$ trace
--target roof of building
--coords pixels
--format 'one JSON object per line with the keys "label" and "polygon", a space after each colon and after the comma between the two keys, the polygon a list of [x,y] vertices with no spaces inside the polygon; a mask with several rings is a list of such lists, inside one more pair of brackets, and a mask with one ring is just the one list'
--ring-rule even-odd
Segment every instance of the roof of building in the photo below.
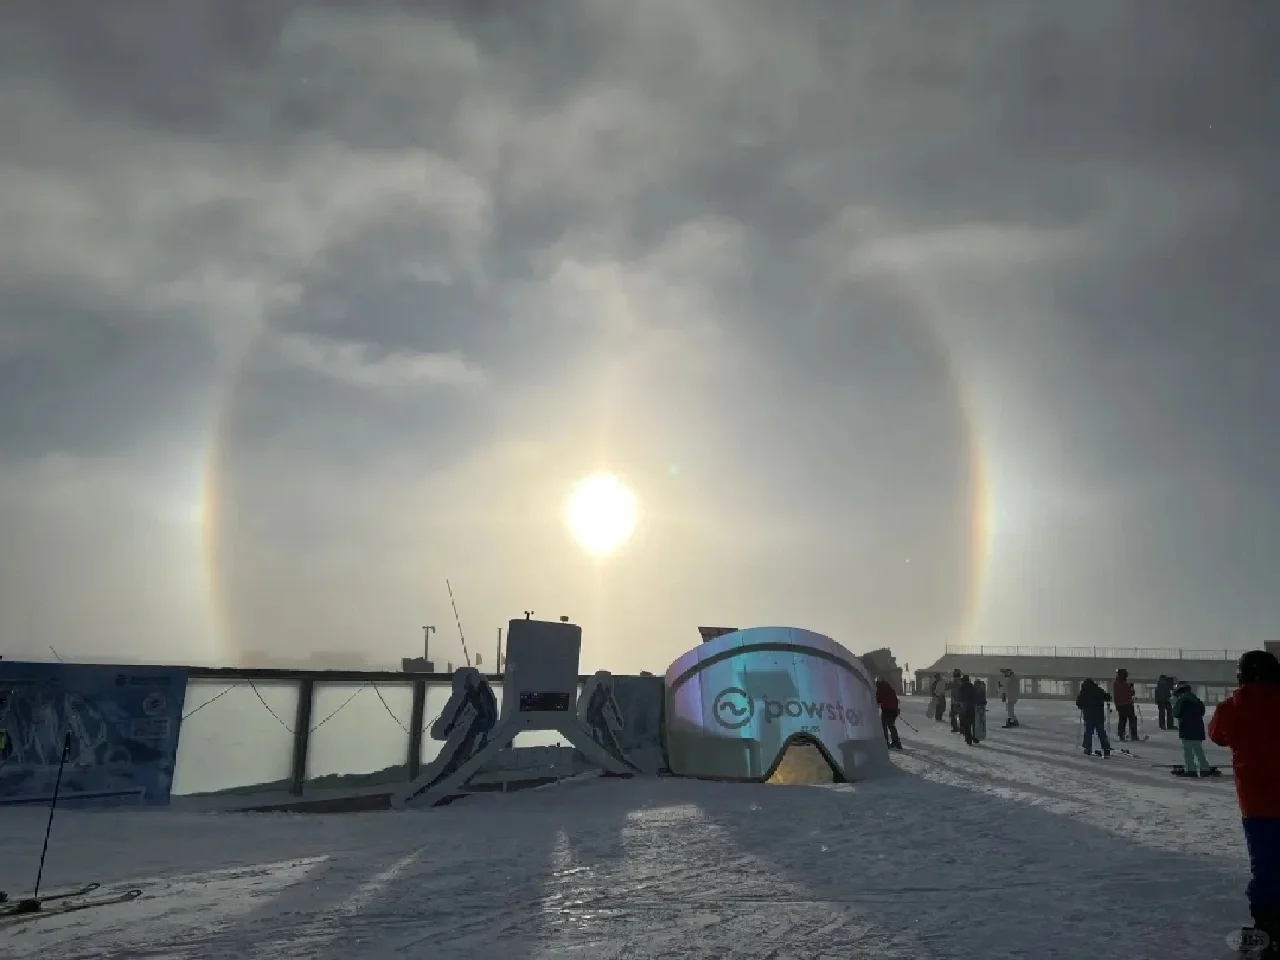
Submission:
{"label": "roof of building", "polygon": [[1013,656],[948,653],[928,668],[915,671],[916,675],[938,673],[949,674],[956,669],[975,676],[996,676],[1002,667],[1012,668],[1018,676],[1061,680],[1101,679],[1113,678],[1118,667],[1127,669],[1131,682],[1154,683],[1162,674],[1193,683],[1235,685],[1237,681],[1235,660],[1169,659],[1136,658],[1131,660],[1115,658],[1089,657]]}

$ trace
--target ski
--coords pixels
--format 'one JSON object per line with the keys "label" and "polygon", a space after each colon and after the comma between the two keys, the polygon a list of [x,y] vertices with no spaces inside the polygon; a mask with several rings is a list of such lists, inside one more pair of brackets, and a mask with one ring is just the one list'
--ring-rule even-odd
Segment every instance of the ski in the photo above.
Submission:
{"label": "ski", "polygon": [[1192,774],[1187,772],[1184,767],[1176,766],[1169,771],[1171,775],[1182,778],[1189,779],[1213,779],[1222,777],[1222,773],[1220,769],[1215,767],[1210,768],[1202,774]]}
{"label": "ski", "polygon": [[12,908],[0,914],[0,930],[26,921],[55,916],[120,903],[130,902],[142,896],[143,890],[134,888],[118,894],[104,895],[87,899],[74,899],[74,897],[65,897],[55,900],[43,897],[38,901],[41,905],[38,909],[27,912],[19,912]]}
{"label": "ski", "polygon": [[[53,902],[86,896],[100,888],[100,883],[91,883],[79,887],[42,895],[36,898],[40,903]],[[19,903],[24,901],[9,901],[4,893],[0,892],[0,918],[17,912]]]}

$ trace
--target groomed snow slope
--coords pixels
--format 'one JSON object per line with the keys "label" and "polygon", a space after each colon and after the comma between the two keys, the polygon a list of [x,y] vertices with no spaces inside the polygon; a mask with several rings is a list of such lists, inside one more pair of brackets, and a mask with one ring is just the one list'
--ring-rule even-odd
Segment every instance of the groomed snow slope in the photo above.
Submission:
{"label": "groomed snow slope", "polygon": [[[1077,745],[1074,710],[1063,704],[1020,704],[1023,729],[999,731],[975,749],[923,717],[923,701],[905,701],[907,753],[896,758],[904,775],[864,786],[747,786],[674,780],[573,782],[519,794],[475,797],[438,810],[325,816],[132,811],[58,813],[46,871],[48,889],[88,880],[147,889],[138,902],[0,929],[0,955],[9,958],[495,958],[856,958],[1199,958],[1228,956],[1224,938],[1244,922],[1245,860],[1231,782],[1184,782],[1149,764],[1176,760],[1177,738],[1154,730],[1152,742],[1133,746],[1142,758],[1086,759]],[[0,887],[22,896],[31,882],[44,829],[44,811],[0,809]]]}

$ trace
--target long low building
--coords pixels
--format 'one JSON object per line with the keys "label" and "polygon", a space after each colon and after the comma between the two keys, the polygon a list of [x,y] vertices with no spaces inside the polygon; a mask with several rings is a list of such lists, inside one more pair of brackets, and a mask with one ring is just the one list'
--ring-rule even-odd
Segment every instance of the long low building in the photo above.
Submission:
{"label": "long low building", "polygon": [[1126,668],[1140,700],[1151,701],[1157,679],[1163,674],[1190,683],[1206,705],[1220,702],[1237,686],[1236,664],[1243,651],[1178,650],[1159,648],[948,647],[946,654],[928,668],[914,671],[917,693],[926,693],[936,672],[948,677],[957,669],[975,679],[984,678],[991,696],[997,688],[1001,669],[1010,667],[1020,679],[1021,695],[1027,697],[1074,698],[1083,680],[1090,678],[1101,683],[1110,683],[1119,668]]}

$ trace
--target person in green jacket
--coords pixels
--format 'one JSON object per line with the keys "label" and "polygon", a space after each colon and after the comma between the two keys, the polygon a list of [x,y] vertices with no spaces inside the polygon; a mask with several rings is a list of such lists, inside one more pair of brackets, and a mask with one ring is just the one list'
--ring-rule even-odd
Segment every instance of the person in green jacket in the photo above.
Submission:
{"label": "person in green jacket", "polygon": [[1203,746],[1206,735],[1204,722],[1205,706],[1193,691],[1190,683],[1182,682],[1175,690],[1172,705],[1172,716],[1177,723],[1184,756],[1184,775],[1189,776],[1208,776],[1210,769]]}

